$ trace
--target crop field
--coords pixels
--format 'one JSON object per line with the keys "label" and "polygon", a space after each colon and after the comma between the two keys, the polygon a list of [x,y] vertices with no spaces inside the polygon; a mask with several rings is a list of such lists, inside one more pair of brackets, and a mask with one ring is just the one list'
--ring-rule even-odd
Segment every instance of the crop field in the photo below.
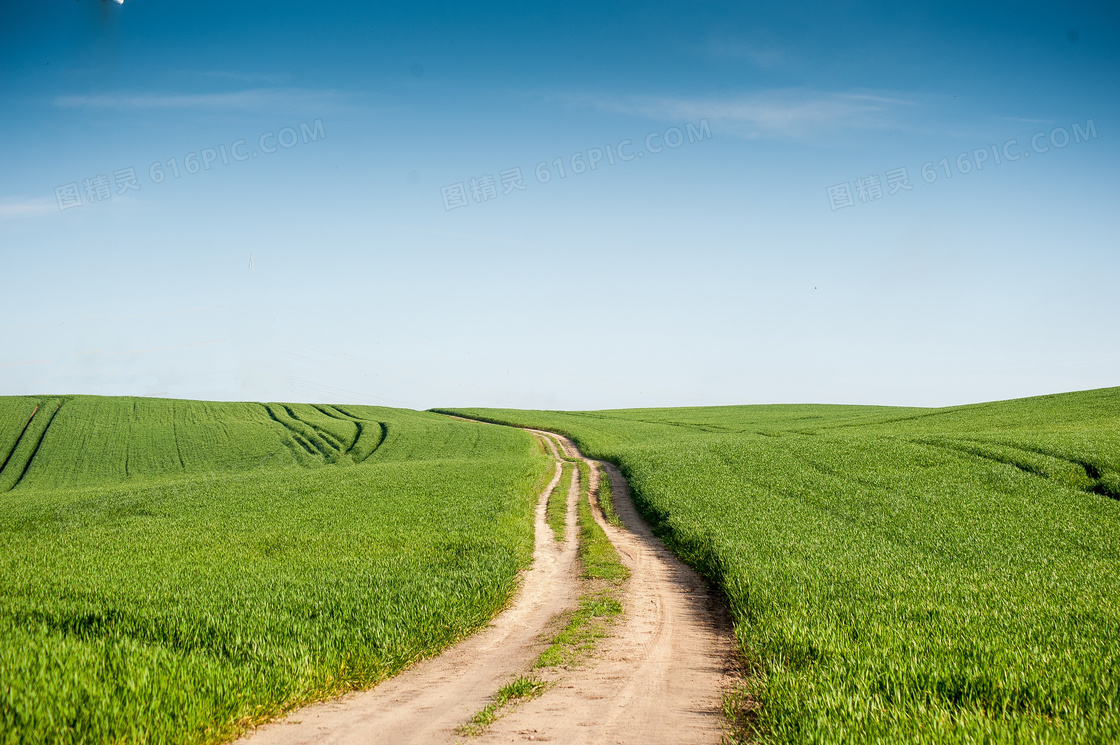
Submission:
{"label": "crop field", "polygon": [[1120,388],[942,409],[798,405],[609,411],[574,413],[459,409],[460,415],[557,431],[574,439],[587,456],[616,462],[630,480],[637,504],[671,548],[724,589],[730,604],[755,706],[748,711],[747,734],[758,742],[1118,742],[1120,733]]}
{"label": "crop field", "polygon": [[213,742],[225,740],[252,724],[297,704],[370,685],[481,626],[507,602],[532,552],[534,500],[553,473],[553,462],[529,433],[450,419],[436,414],[373,407],[222,403],[78,396],[0,400],[0,742]]}

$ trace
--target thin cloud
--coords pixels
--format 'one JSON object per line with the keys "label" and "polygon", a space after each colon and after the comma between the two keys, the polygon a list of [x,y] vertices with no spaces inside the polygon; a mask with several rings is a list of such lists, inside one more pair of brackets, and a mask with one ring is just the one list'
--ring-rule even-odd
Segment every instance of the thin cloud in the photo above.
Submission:
{"label": "thin cloud", "polygon": [[135,109],[242,109],[261,108],[278,105],[291,106],[302,106],[327,103],[339,98],[339,92],[331,90],[318,91],[294,88],[256,88],[246,90],[218,93],[184,94],[106,94],[59,96],[53,101],[56,106],[66,108]]}
{"label": "thin cloud", "polygon": [[0,200],[0,221],[44,216],[57,211],[56,201],[45,198],[37,199],[24,199],[16,198]]}
{"label": "thin cloud", "polygon": [[625,114],[666,121],[708,119],[722,131],[750,138],[800,138],[841,130],[878,130],[899,128],[902,110],[916,105],[911,101],[867,91],[832,93],[798,89],[784,89],[735,96],[696,98],[661,96],[636,96],[620,97],[588,96],[568,99],[570,103]]}

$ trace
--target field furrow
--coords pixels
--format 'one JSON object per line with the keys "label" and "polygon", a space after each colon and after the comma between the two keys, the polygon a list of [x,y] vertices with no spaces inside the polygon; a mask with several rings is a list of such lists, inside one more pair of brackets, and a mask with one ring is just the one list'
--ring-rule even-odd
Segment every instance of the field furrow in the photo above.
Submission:
{"label": "field furrow", "polygon": [[1021,471],[1046,479],[1052,479],[1066,485],[1092,494],[1120,498],[1120,491],[1114,488],[1115,476],[1084,460],[1066,458],[1038,448],[1026,448],[979,440],[917,439],[915,443],[954,451],[1015,467]]}
{"label": "field furrow", "polygon": [[34,445],[28,455],[21,471],[18,477],[12,485],[12,490],[24,479],[34,463],[50,428],[62,406],[61,404],[57,404],[39,433]]}
{"label": "field furrow", "polygon": [[357,464],[363,462],[372,455],[384,443],[387,433],[387,428],[385,424],[378,421],[357,416],[350,411],[339,406],[333,406],[332,409],[355,423],[358,431],[354,442],[349,452]]}
{"label": "field furrow", "polygon": [[338,458],[338,449],[325,441],[314,428],[307,425],[292,415],[287,407],[268,404],[263,406],[271,419],[288,431],[288,436],[310,456],[319,462],[331,463]]}
{"label": "field furrow", "polygon": [[4,467],[0,472],[0,492],[12,491],[25,479],[39,453],[48,429],[54,421],[62,404],[60,400],[44,400],[25,426],[5,462]]}
{"label": "field furrow", "polygon": [[7,433],[15,433],[15,437],[11,441],[10,445],[4,449],[5,455],[2,461],[0,461],[0,477],[8,465],[12,457],[26,433],[38,411],[40,407],[36,404],[27,418],[22,427],[17,428],[11,427]]}
{"label": "field furrow", "polygon": [[316,405],[313,408],[324,416],[345,423],[349,426],[343,436],[344,440],[342,447],[346,454],[351,454],[361,433],[361,429],[359,423],[326,406]]}

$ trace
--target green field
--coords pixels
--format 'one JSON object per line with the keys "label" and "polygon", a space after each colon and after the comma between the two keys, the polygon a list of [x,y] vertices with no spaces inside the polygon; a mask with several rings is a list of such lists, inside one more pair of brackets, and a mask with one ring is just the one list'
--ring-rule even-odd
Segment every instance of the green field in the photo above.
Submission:
{"label": "green field", "polygon": [[756,708],[746,726],[756,741],[790,743],[873,742],[1120,742],[1120,388],[942,409],[795,405],[557,413],[502,410],[458,410],[457,414],[557,431],[574,439],[587,455],[616,462],[630,480],[638,506],[671,548],[721,586],[729,598]]}
{"label": "green field", "polygon": [[298,703],[369,685],[481,626],[506,603],[532,551],[535,498],[553,473],[553,463],[530,434],[418,412],[370,407],[224,403],[76,396],[44,398],[0,398],[0,742],[214,742]]}

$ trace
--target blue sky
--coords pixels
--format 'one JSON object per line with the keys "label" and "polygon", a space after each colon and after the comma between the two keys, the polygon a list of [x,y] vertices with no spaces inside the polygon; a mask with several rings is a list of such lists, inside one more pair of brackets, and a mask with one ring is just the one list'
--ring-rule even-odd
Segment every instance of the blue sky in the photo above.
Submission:
{"label": "blue sky", "polygon": [[782,3],[579,4],[575,3],[242,3],[51,1],[4,5],[0,58],[0,394],[71,393],[370,403],[421,408],[460,405],[575,408],[793,402],[942,405],[1120,384],[1118,317],[1120,14],[1111,3]]}

